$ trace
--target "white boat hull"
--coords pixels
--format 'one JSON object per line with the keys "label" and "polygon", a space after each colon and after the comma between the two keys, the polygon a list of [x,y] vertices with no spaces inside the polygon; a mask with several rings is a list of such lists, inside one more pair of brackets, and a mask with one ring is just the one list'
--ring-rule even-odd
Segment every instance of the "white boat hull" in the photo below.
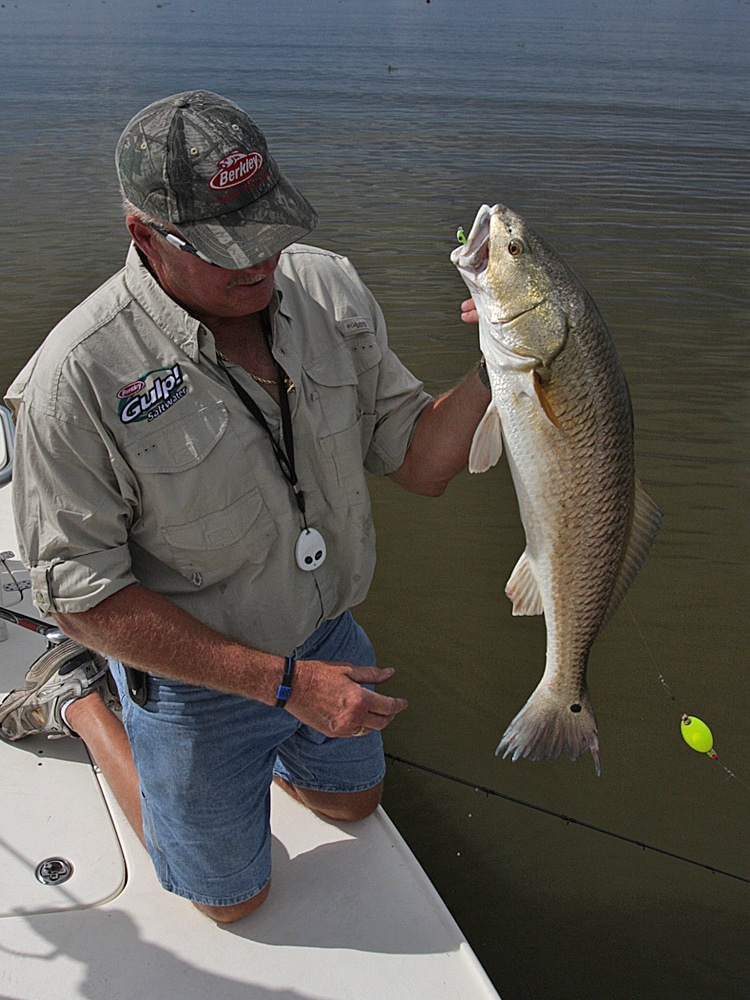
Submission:
{"label": "white boat hull", "polygon": [[[0,995],[18,1000],[72,1000],[97,997],[113,1000],[154,1000],[155,996],[185,1000],[352,1000],[356,997],[383,1000],[471,1000],[498,996],[456,923],[401,836],[382,809],[363,822],[347,826],[321,820],[280,791],[272,788],[273,878],[270,897],[258,912],[229,927],[220,927],[158,884],[148,856],[80,742],[32,737],[15,744],[0,741],[0,914]],[[43,637],[9,624],[7,638],[0,642],[0,691],[21,685],[26,669],[47,644]],[[73,876],[62,885],[41,885],[34,874],[40,862],[57,856],[72,864]],[[0,548],[17,552],[11,513],[10,486],[0,487]],[[36,616],[28,588],[13,610]],[[18,581],[29,577],[16,560],[9,562]],[[6,604],[20,596],[12,591],[1,591]]]}

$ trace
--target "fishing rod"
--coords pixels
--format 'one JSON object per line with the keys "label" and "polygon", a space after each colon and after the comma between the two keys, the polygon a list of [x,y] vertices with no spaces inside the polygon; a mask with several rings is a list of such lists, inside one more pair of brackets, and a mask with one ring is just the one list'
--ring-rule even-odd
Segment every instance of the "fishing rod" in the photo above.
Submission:
{"label": "fishing rod", "polygon": [[[43,621],[21,612],[10,611],[7,607],[0,605],[0,620],[8,621],[20,627],[44,636],[52,646],[57,645],[68,638],[55,623]],[[16,579],[12,570],[8,564],[8,560],[14,558],[14,553],[10,551],[2,551],[0,555],[0,563],[13,581],[12,585],[8,585],[8,589],[14,590],[20,595],[19,600],[21,600],[24,588]]]}
{"label": "fishing rod", "polygon": [[0,607],[0,618],[12,623],[27,630],[32,631],[43,636],[54,645],[56,645],[68,638],[54,623],[45,622],[22,613],[9,611],[8,608]]}
{"label": "fishing rod", "polygon": [[746,884],[750,884],[750,878],[736,874],[636,839],[536,804],[526,801],[491,788],[389,752],[385,752],[385,757],[392,761],[472,789],[489,797],[494,797],[513,804],[521,806],[550,817],[564,821],[568,825],[575,825],[579,827],[669,858]]}

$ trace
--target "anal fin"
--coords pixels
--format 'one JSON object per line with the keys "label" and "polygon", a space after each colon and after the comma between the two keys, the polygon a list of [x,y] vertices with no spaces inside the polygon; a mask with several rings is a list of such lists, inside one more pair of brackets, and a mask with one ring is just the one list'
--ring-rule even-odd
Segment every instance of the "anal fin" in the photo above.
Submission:
{"label": "anal fin", "polygon": [[542,614],[544,609],[541,595],[537,581],[526,551],[525,550],[517,563],[506,585],[505,593],[513,603],[513,616],[529,616]]}

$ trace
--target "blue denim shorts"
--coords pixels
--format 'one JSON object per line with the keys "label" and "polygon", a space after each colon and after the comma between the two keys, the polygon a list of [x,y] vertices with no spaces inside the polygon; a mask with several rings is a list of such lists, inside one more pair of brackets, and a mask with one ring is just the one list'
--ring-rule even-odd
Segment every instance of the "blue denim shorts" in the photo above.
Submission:
{"label": "blue denim shorts", "polygon": [[[234,905],[256,896],[267,884],[271,876],[270,783],[276,773],[298,787],[328,792],[356,792],[372,788],[384,778],[385,766],[381,735],[376,730],[360,738],[327,738],[284,711],[252,700],[149,675],[146,706],[138,707],[128,695],[122,664],[111,662],[123,705],[123,717],[140,780],[144,835],[158,878],[167,890],[196,902],[211,906]],[[316,659],[365,666],[375,665],[374,650],[366,634],[348,612],[324,624],[294,652],[299,659]]]}

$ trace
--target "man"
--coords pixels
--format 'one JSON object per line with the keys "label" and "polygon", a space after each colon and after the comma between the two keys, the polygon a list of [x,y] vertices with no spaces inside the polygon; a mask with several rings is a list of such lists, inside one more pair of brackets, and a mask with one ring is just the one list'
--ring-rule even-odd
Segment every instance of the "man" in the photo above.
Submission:
{"label": "man", "polygon": [[[478,369],[442,398],[433,401],[389,349],[381,310],[345,258],[296,243],[318,220],[306,199],[281,175],[258,128],[241,109],[215,94],[197,90],[158,101],[133,118],[118,142],[116,161],[132,243],[125,267],[60,323],[8,392],[18,417],[13,492],[22,555],[30,570],[35,602],[75,641],[34,664],[23,690],[11,693],[0,708],[0,730],[11,740],[36,732],[73,734],[83,738],[150,852],[162,884],[222,923],[256,910],[268,893],[270,874],[269,787],[272,778],[307,807],[336,820],[357,820],[379,803],[385,769],[380,733],[407,704],[373,689],[394,673],[376,668],[372,647],[348,609],[365,598],[374,568],[374,533],[364,471],[389,476],[406,490],[436,497],[465,465],[473,432],[490,399]],[[104,655],[116,680],[125,728],[109,708]]]}

